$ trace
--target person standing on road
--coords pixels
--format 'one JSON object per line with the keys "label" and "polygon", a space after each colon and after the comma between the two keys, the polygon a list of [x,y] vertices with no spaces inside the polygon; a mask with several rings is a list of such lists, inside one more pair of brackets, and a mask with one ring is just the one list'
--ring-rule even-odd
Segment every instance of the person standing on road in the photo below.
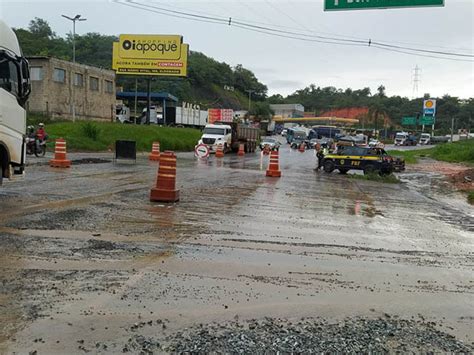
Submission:
{"label": "person standing on road", "polygon": [[324,157],[323,151],[321,148],[321,147],[320,143],[317,143],[315,147],[316,151],[317,161],[318,159],[317,167],[313,170],[317,171],[321,168],[322,168],[323,161]]}

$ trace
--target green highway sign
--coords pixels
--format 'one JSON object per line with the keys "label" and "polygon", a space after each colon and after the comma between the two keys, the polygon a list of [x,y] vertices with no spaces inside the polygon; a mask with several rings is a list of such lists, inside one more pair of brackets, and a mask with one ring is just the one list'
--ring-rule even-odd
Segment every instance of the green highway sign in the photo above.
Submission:
{"label": "green highway sign", "polygon": [[444,0],[325,0],[324,5],[324,11],[345,10],[370,9],[398,8],[409,7],[444,6]]}
{"label": "green highway sign", "polygon": [[416,117],[402,117],[402,125],[416,125]]}
{"label": "green highway sign", "polygon": [[433,125],[434,123],[434,117],[432,116],[422,116],[421,118],[420,116],[419,123],[421,125]]}

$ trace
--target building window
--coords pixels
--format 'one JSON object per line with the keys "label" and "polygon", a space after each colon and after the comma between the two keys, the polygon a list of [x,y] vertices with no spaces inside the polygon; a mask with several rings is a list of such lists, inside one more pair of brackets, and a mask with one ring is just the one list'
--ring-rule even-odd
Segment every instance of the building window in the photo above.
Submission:
{"label": "building window", "polygon": [[113,93],[113,82],[108,80],[105,80],[105,92],[108,93]]}
{"label": "building window", "polygon": [[77,73],[76,73],[74,75],[74,86],[82,87],[84,85],[83,80],[83,74]]}
{"label": "building window", "polygon": [[30,67],[30,77],[32,81],[39,81],[43,80],[44,76],[44,72],[42,67]]}
{"label": "building window", "polygon": [[53,81],[63,83],[65,83],[66,73],[66,72],[64,69],[54,68],[53,75]]}
{"label": "building window", "polygon": [[90,90],[94,91],[98,91],[99,89],[99,79],[94,77],[90,77]]}

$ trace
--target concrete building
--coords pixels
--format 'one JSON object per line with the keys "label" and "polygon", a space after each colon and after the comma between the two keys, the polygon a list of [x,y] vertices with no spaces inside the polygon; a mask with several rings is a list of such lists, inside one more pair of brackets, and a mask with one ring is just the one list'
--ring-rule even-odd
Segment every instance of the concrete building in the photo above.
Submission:
{"label": "concrete building", "polygon": [[28,111],[42,113],[55,118],[72,119],[73,103],[75,107],[76,119],[92,119],[115,120],[115,103],[116,99],[115,76],[114,71],[66,61],[46,56],[29,57],[32,91],[28,103]]}
{"label": "concrete building", "polygon": [[271,104],[270,107],[274,112],[274,115],[283,118],[289,118],[304,117],[304,106],[300,104]]}

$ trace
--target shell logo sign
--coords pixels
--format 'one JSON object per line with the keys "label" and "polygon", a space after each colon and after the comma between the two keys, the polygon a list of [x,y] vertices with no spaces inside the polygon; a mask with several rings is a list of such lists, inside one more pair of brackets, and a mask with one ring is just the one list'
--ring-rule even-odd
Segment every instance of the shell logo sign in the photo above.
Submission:
{"label": "shell logo sign", "polygon": [[432,99],[428,99],[423,101],[423,114],[426,116],[433,116],[435,115],[436,105],[436,100]]}

